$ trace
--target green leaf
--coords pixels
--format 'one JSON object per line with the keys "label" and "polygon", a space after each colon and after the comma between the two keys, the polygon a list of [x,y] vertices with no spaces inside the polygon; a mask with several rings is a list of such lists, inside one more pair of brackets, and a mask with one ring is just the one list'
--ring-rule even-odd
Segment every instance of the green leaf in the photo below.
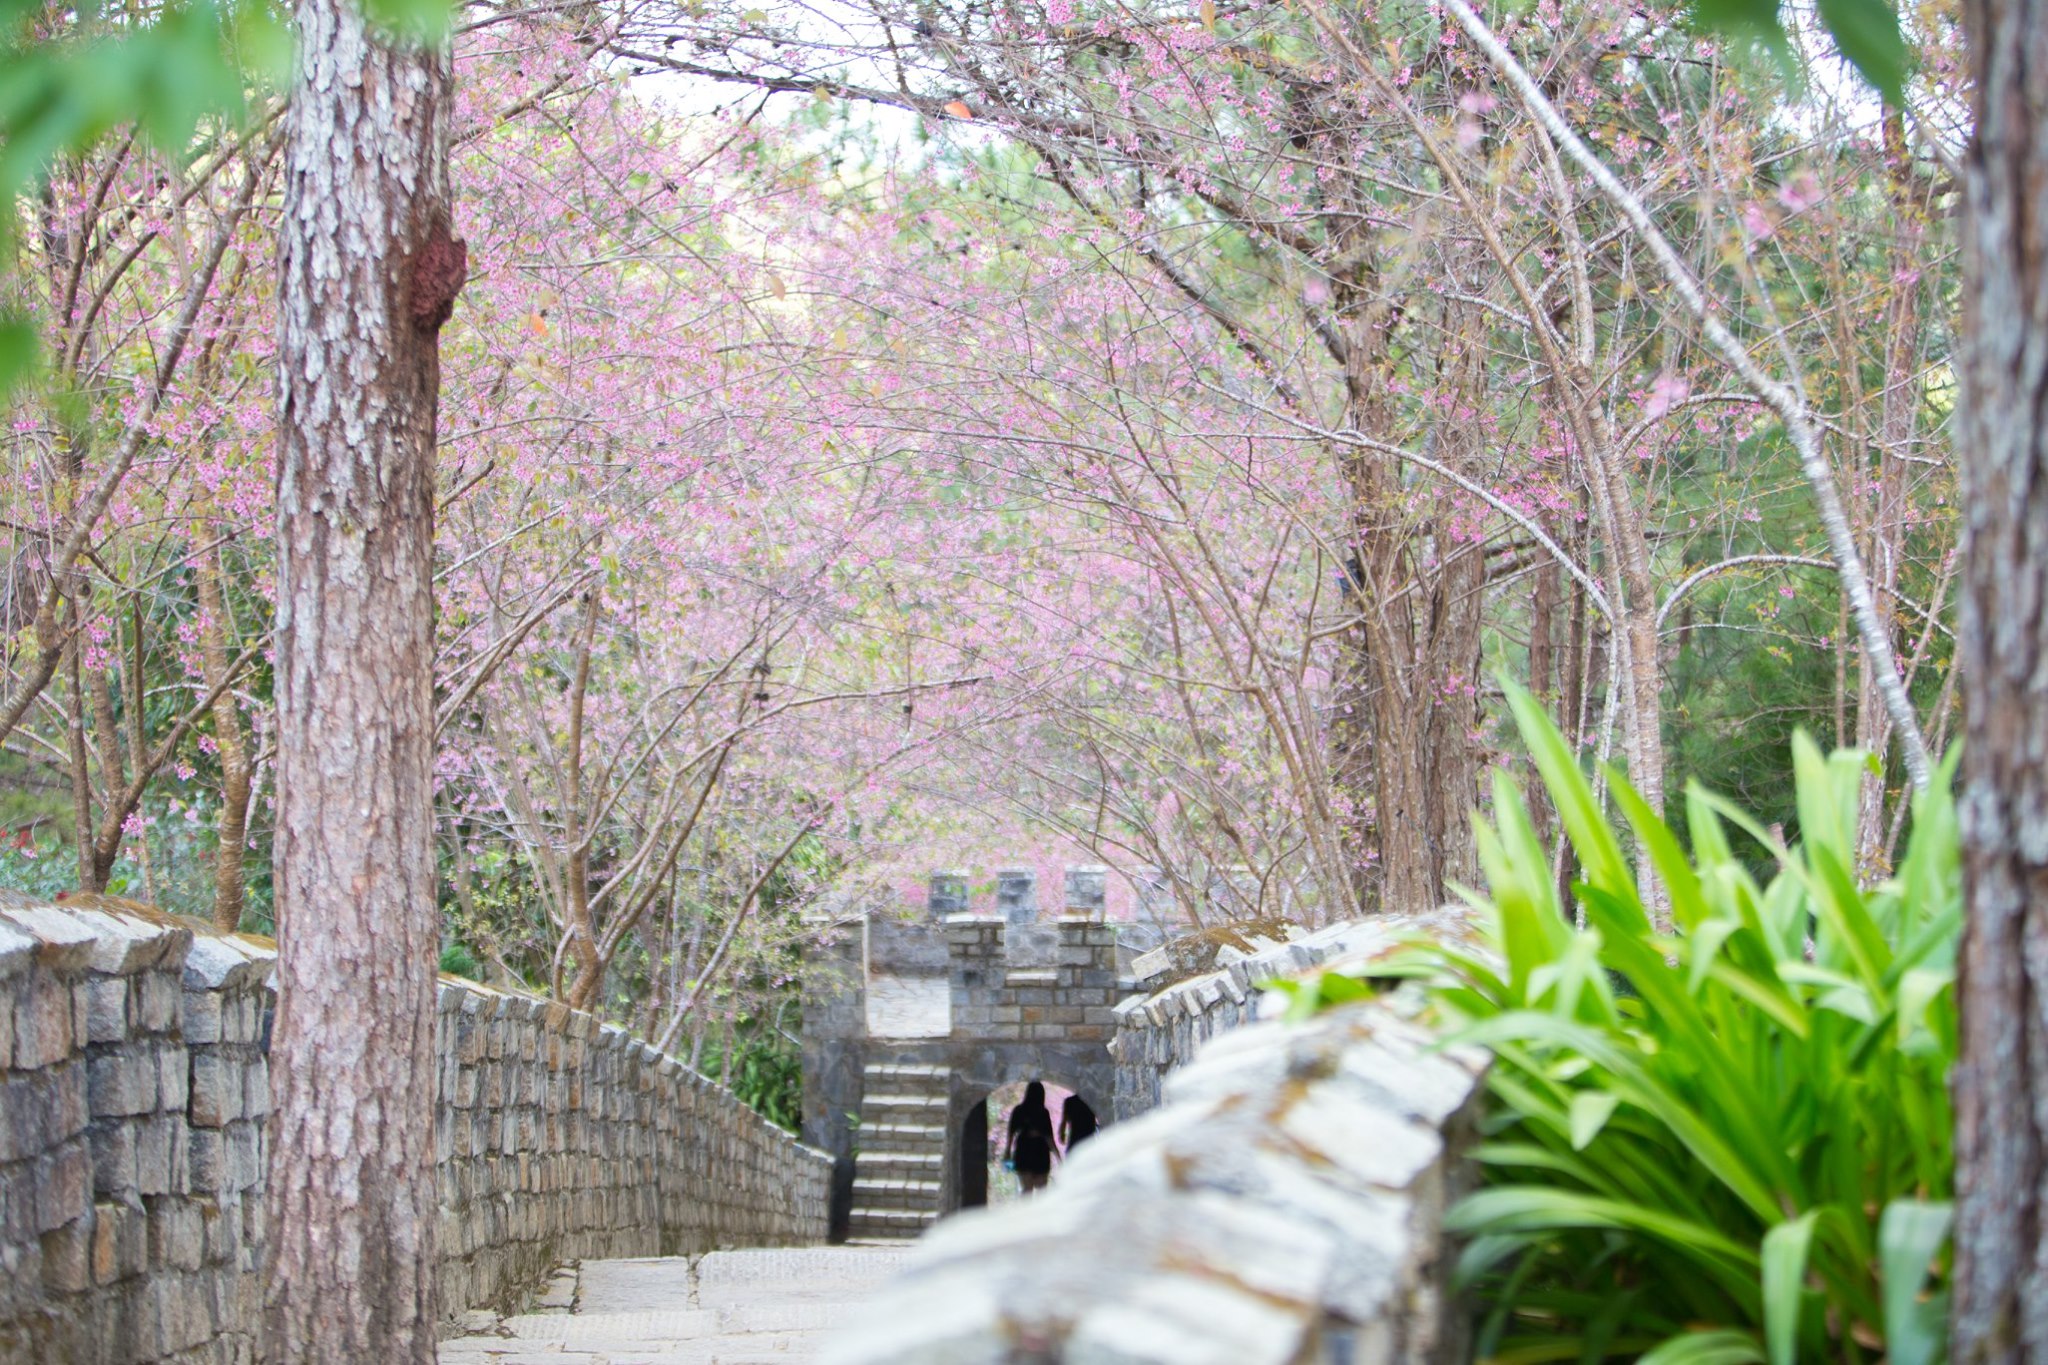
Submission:
{"label": "green leaf", "polygon": [[1695,22],[1701,27],[1712,31],[1741,32],[1779,42],[1783,41],[1779,0],[1694,0],[1692,11]]}
{"label": "green leaf", "polygon": [[389,33],[429,46],[438,46],[447,40],[452,30],[453,7],[449,0],[361,0],[364,16],[375,26]]}
{"label": "green leaf", "polygon": [[1757,1252],[1703,1224],[1678,1217],[1665,1211],[1633,1203],[1541,1187],[1495,1187],[1468,1196],[1448,1212],[1444,1225],[1452,1231],[1496,1234],[1579,1228],[1627,1229],[1657,1237],[1696,1256],[1719,1258],[1749,1268],[1758,1264]]}
{"label": "green leaf", "polygon": [[1517,682],[1505,677],[1500,680],[1521,736],[1541,774],[1550,797],[1583,868],[1586,882],[1616,896],[1620,903],[1635,902],[1635,913],[1641,915],[1634,879],[1579,762],[1540,702]]}
{"label": "green leaf", "polygon": [[1574,1095],[1570,1107],[1570,1137],[1573,1150],[1583,1151],[1606,1125],[1619,1103],[1619,1096],[1611,1092],[1585,1091]]}
{"label": "green leaf", "polygon": [[1331,1007],[1371,997],[1376,993],[1370,981],[1338,972],[1320,972],[1306,978],[1276,980],[1264,988],[1287,997],[1289,1003],[1283,1018],[1290,1022],[1302,1022]]}
{"label": "green leaf", "polygon": [[1924,1291],[1935,1257],[1947,1238],[1954,1214],[1952,1204],[1897,1199],[1886,1206],[1880,1220],[1878,1236],[1887,1350],[1891,1365],[1931,1365],[1942,1353],[1946,1328],[1947,1294],[1926,1295]]}
{"label": "green leaf", "polygon": [[1804,1277],[1818,1211],[1810,1211],[1796,1219],[1778,1224],[1764,1235],[1761,1252],[1761,1270],[1765,1331],[1769,1365],[1798,1365],[1798,1336]]}
{"label": "green leaf", "polygon": [[1909,55],[1893,0],[1818,0],[1819,15],[1844,57],[1891,105],[1903,105],[1903,85],[1909,66]]}
{"label": "green leaf", "polygon": [[0,402],[4,402],[17,386],[32,377],[38,366],[40,349],[38,333],[32,322],[17,314],[0,314]]}
{"label": "green leaf", "polygon": [[1754,1365],[1767,1359],[1753,1337],[1745,1333],[1724,1330],[1695,1332],[1672,1338],[1640,1357],[1636,1365]]}

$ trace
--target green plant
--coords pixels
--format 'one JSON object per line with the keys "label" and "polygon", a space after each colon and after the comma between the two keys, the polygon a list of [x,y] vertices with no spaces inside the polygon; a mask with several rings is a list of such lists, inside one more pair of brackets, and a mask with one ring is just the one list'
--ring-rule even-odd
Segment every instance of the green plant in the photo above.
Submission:
{"label": "green plant", "polygon": [[725,1038],[709,1043],[700,1062],[704,1074],[721,1078],[738,1099],[774,1124],[792,1132],[800,1131],[802,1112],[802,1058],[796,1041],[767,1019],[742,1016]]}
{"label": "green plant", "polygon": [[[1434,998],[1453,1035],[1494,1052],[1481,1188],[1450,1210],[1449,1227],[1468,1238],[1458,1269],[1480,1299],[1479,1356],[1501,1362],[1637,1358],[1657,1364],[1875,1360],[1924,1365],[1943,1353],[1952,1157],[1947,1075],[1957,1052],[1953,959],[1962,915],[1952,758],[1935,787],[1915,801],[1911,841],[1894,877],[1870,888],[1856,885],[1854,830],[1860,754],[1826,756],[1802,733],[1792,747],[1801,840],[1795,849],[1694,783],[1685,796],[1693,856],[1621,780],[1612,791],[1678,927],[1669,937],[1654,932],[1642,883],[1568,747],[1532,697],[1510,688],[1512,710],[1584,872],[1574,894],[1585,924],[1574,928],[1515,784],[1497,777],[1492,822],[1478,838],[1488,895],[1468,897],[1491,917],[1493,953],[1431,948]],[[1730,825],[1768,849],[1778,871],[1761,886],[1730,844]]]}

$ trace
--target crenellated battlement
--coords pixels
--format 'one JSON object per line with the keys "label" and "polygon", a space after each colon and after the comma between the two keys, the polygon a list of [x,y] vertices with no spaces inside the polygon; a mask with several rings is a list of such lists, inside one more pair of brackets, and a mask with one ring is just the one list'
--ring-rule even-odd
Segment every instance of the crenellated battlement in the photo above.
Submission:
{"label": "crenellated battlement", "polygon": [[1116,928],[1090,918],[1066,916],[1046,927],[1052,935],[1014,927],[995,917],[955,915],[944,921],[950,962],[949,990],[953,1038],[1052,1043],[1107,1042],[1114,1029],[1113,1009],[1119,997]]}
{"label": "crenellated battlement", "polygon": [[940,1213],[973,1201],[987,1142],[974,1126],[988,1093],[1011,1082],[1040,1078],[1080,1094],[1103,1120],[1111,1119],[1115,1088],[1109,1049],[1123,974],[1119,964],[1150,943],[1149,926],[1120,925],[1106,920],[1108,868],[1086,865],[1064,869],[1056,917],[1043,915],[1037,872],[1021,863],[993,870],[993,908],[974,910],[976,878],[964,869],[931,872],[922,913],[912,917],[877,912],[819,925],[806,959],[804,1030],[805,1136],[838,1157],[834,1229],[860,1237],[912,1234]]}

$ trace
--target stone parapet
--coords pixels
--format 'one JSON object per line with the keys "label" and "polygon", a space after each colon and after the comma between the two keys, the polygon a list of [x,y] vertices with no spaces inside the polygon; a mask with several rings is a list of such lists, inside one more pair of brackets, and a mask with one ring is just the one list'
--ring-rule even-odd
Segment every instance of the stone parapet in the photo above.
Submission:
{"label": "stone parapet", "polygon": [[1336,924],[1303,938],[1236,961],[1151,994],[1126,998],[1114,1008],[1114,1036],[1109,1045],[1115,1069],[1115,1115],[1120,1121],[1136,1117],[1159,1104],[1163,1077],[1191,1061],[1209,1039],[1255,1020],[1262,988],[1275,978],[1299,975],[1313,969],[1341,969],[1370,974],[1371,964],[1419,937],[1433,940],[1462,939],[1470,933],[1467,912],[1455,906],[1420,914],[1378,916]]}
{"label": "stone parapet", "polygon": [[[261,1304],[271,947],[123,902],[84,896],[53,905],[0,891],[0,1365],[125,1365],[129,1362],[253,1362]],[[822,1241],[826,1233],[832,1163],[678,1062],[593,1017],[547,1002],[447,979],[441,986],[436,1115],[442,1221],[439,1231],[444,1309],[517,1307],[562,1260]]]}
{"label": "stone parapet", "polygon": [[1448,1300],[1449,1254],[1441,1230],[1442,1214],[1470,1176],[1461,1154],[1474,1137],[1485,1056],[1470,1050],[1444,1049],[1391,999],[1344,1007],[1298,1027],[1268,1021],[1221,1036],[1165,1082],[1165,1103],[1142,1118],[1114,1126],[1075,1152],[1044,1194],[942,1223],[923,1239],[904,1271],[826,1351],[826,1365],[990,1365],[1022,1359],[1133,1365],[1432,1365],[1464,1358],[1457,1318]]}
{"label": "stone parapet", "polygon": [[[1086,916],[1063,916],[1051,926],[1013,929],[1003,918],[955,914],[944,921],[951,961],[951,1020],[954,1041],[987,1044],[1023,1043],[1102,1046],[1109,1040],[1114,1026],[1113,1008],[1118,994],[1117,927]],[[1031,952],[1014,951],[1026,942],[1039,939]]]}

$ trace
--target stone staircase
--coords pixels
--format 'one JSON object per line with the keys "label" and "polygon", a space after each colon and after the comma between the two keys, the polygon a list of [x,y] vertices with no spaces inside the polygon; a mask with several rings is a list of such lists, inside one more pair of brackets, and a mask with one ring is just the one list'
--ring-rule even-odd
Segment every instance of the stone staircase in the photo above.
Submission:
{"label": "stone staircase", "polygon": [[864,1089],[849,1229],[850,1243],[900,1242],[916,1238],[937,1219],[941,1207],[950,1091],[950,1069],[939,1066],[868,1064],[864,1069]]}

